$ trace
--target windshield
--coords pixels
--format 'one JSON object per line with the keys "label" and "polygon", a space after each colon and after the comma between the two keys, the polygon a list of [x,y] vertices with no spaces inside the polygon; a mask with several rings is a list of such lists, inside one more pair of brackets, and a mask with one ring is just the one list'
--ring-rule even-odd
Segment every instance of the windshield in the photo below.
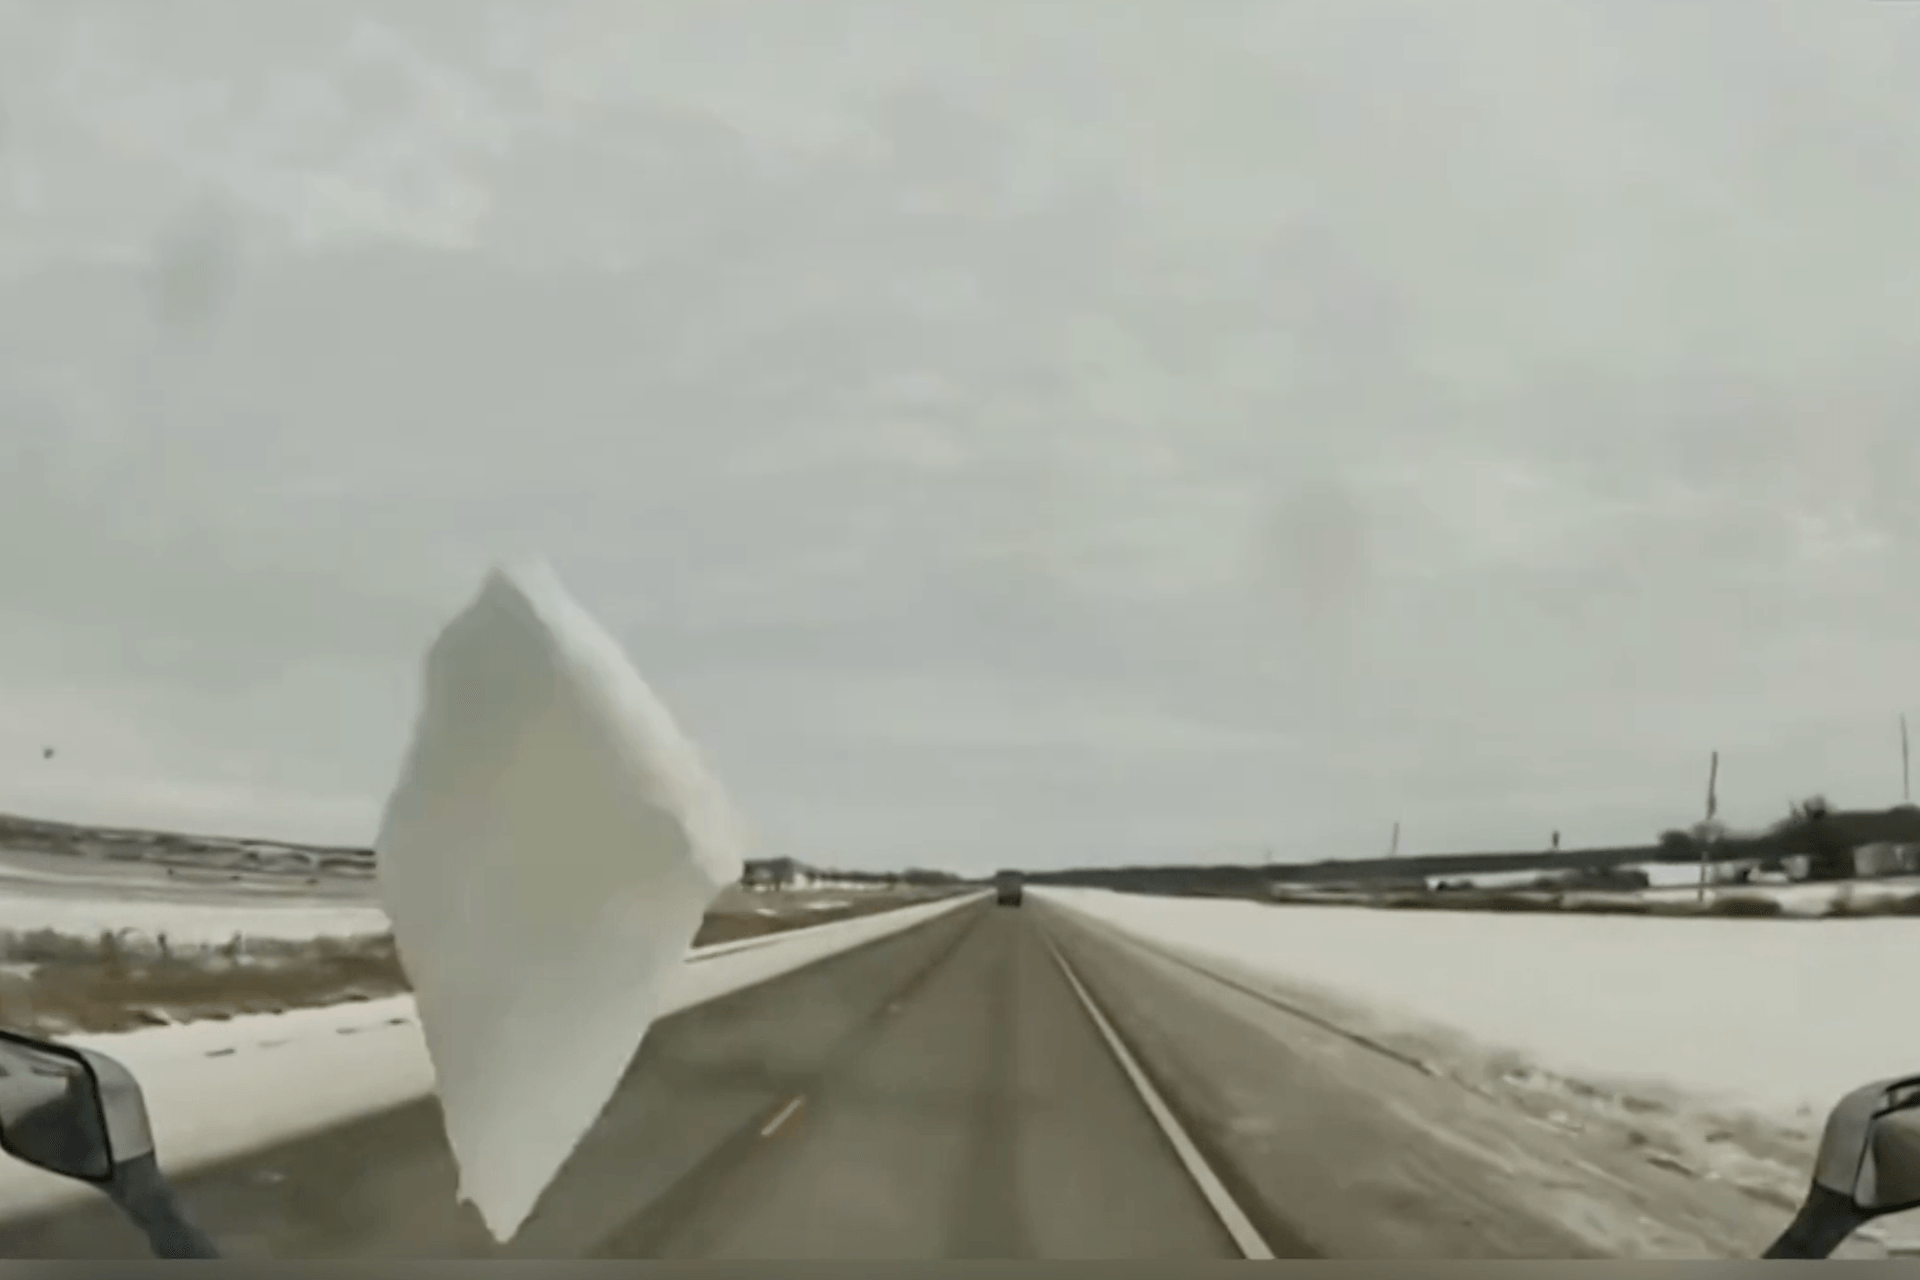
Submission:
{"label": "windshield", "polygon": [[[1678,1258],[1754,1256],[1803,1194],[1826,1109],[1862,1083],[1920,1072],[1896,987],[1920,962],[1920,821],[1911,782],[1920,370],[1920,5],[1327,0],[604,3],[600,0],[0,0],[0,816],[0,1023],[31,1034],[112,1038],[147,1089],[158,1151],[209,1234],[273,1256]],[[0,1174],[0,1255],[91,1256],[141,1246],[23,1172]],[[1920,1223],[1894,1214],[1847,1243],[1864,1257],[1920,1248]]]}

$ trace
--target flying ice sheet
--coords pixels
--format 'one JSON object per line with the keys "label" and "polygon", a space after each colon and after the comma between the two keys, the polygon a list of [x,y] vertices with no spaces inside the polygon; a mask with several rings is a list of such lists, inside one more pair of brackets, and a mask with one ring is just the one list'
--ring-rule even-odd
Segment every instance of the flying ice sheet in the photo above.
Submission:
{"label": "flying ice sheet", "polygon": [[742,872],[740,827],[717,781],[615,642],[569,595],[543,562],[494,570],[471,605],[446,628],[426,656],[422,702],[408,755],[376,841],[380,889],[417,1005],[464,1199],[474,1204],[497,1241],[511,1239],[602,1110],[654,1019],[662,981],[683,959],[712,900]]}

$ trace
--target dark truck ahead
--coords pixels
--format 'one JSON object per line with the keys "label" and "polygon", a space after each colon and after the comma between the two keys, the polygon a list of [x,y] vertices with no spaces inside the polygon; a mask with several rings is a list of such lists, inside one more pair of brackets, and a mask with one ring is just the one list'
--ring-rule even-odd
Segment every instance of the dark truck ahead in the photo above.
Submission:
{"label": "dark truck ahead", "polygon": [[1023,874],[1017,871],[1003,870],[996,873],[994,880],[997,904],[1001,906],[1021,906],[1023,892]]}

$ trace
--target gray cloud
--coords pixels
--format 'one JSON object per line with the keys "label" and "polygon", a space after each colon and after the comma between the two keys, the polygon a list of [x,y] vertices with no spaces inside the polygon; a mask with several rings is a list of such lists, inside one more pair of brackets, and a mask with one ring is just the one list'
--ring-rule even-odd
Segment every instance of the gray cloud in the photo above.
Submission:
{"label": "gray cloud", "polygon": [[314,5],[12,0],[0,16],[0,752],[0,804],[66,813],[364,839],[408,728],[417,655],[496,554],[541,550],[629,646],[723,768],[769,849],[873,863],[1372,852],[1399,816],[1410,848],[1638,838],[1692,811],[1707,749],[1724,749],[1726,809],[1754,821],[1809,789],[1871,803],[1897,786],[1891,731],[1920,610],[1903,588],[1913,558],[1918,261],[1904,251],[1920,190],[1920,14],[1898,5],[1371,3],[1314,6],[1216,0],[1202,11],[1001,3],[634,6],[621,3]]}

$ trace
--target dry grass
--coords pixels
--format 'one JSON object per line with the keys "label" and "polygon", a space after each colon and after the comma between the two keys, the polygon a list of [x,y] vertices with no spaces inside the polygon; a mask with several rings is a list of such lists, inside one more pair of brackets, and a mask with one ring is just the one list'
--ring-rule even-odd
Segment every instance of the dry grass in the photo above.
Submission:
{"label": "dry grass", "polygon": [[[375,999],[405,993],[409,988],[390,935],[296,941],[235,937],[225,944],[182,947],[166,939],[107,933],[84,936],[37,930],[0,934],[0,1025],[32,1034],[97,1033]],[[863,915],[901,905],[898,895],[876,895],[871,899],[823,910],[767,915],[731,912],[708,915],[696,936],[696,947],[747,938]]]}
{"label": "dry grass", "polygon": [[1784,906],[1778,898],[1763,894],[1742,894],[1734,893],[1714,895],[1705,905],[1704,914],[1721,917],[1758,918],[1781,917],[1784,913]]}
{"label": "dry grass", "polygon": [[0,936],[0,1024],[39,1033],[104,1032],[377,998],[402,993],[407,989],[390,936],[301,941],[238,938],[217,946],[175,947],[163,937],[147,942],[106,934],[90,938],[40,931]]}
{"label": "dry grass", "polygon": [[763,915],[755,913],[717,913],[705,917],[696,936],[694,946],[699,947],[763,936],[796,928],[851,918],[877,910],[899,905],[896,899],[879,904],[862,903],[852,907],[781,915]]}
{"label": "dry grass", "polygon": [[1839,898],[1829,906],[1825,914],[1831,918],[1861,918],[1891,916],[1920,916],[1920,893],[1910,893],[1896,897],[1881,897],[1862,902]]}

